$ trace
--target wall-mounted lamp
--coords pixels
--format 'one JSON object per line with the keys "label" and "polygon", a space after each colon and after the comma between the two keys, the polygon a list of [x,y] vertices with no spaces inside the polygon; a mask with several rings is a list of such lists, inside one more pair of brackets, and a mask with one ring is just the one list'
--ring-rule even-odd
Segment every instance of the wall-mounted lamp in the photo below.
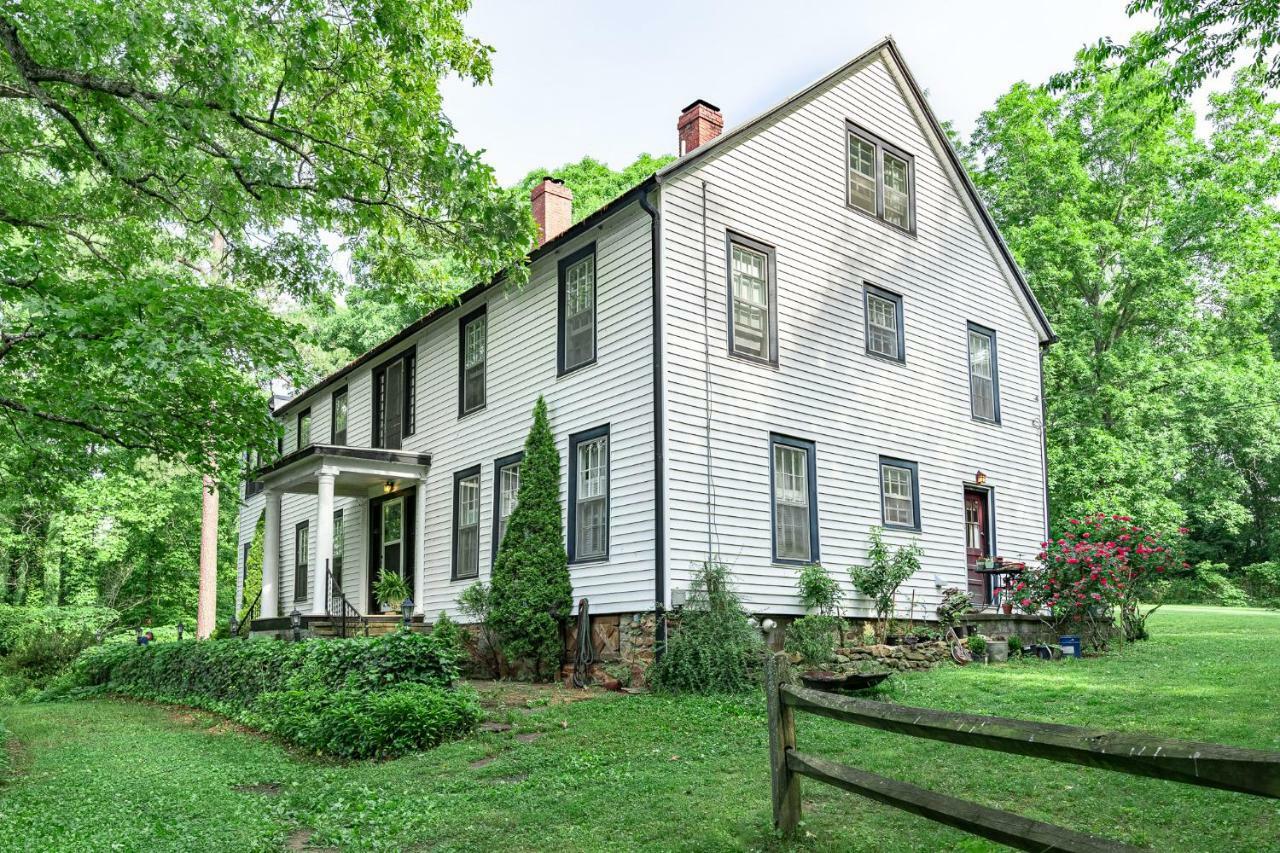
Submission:
{"label": "wall-mounted lamp", "polygon": [[975,483],[978,485],[985,485],[987,480],[987,476],[985,472],[978,470],[975,474]]}
{"label": "wall-mounted lamp", "polygon": [[390,494],[394,489],[394,481],[388,480],[384,483],[383,490],[384,494]]}

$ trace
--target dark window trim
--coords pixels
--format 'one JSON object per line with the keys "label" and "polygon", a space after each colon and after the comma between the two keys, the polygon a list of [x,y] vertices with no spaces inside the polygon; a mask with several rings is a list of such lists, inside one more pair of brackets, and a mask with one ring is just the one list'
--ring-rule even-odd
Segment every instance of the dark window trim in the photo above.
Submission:
{"label": "dark window trim", "polygon": [[[309,599],[309,577],[311,570],[310,560],[311,556],[309,538],[309,521],[303,521],[295,524],[294,555],[294,571],[293,598],[295,602]],[[299,550],[297,546],[301,537],[307,542],[307,550],[308,562],[302,566],[298,563]],[[306,567],[302,576],[303,584],[299,584],[299,567]],[[299,595],[299,586],[303,587],[303,594]]]}
{"label": "dark window trim", "polygon": [[[403,447],[403,439],[414,434],[416,427],[416,392],[411,406],[410,401],[410,389],[416,390],[416,357],[417,343],[384,360],[371,370],[372,426],[371,447],[384,448],[385,438],[380,435],[382,428],[382,415],[378,392],[380,383],[384,381],[387,368],[398,360],[403,360],[401,402],[403,409],[401,419],[401,443]],[[348,407],[348,417],[350,417],[350,407]]]}
{"label": "dark window trim", "polygon": [[[451,582],[462,580],[475,580],[479,578],[479,563],[477,559],[477,569],[475,576],[458,576],[458,542],[459,516],[460,505],[459,501],[460,485],[462,481],[471,477],[476,477],[478,488],[480,484],[481,465],[477,464],[454,473],[453,486],[453,501],[451,535]],[[478,507],[480,506],[480,495],[477,495]],[[477,537],[479,532],[479,520],[477,520]],[[477,541],[477,558],[480,544]]]}
{"label": "dark window trim", "polygon": [[[864,282],[863,294],[864,310],[864,350],[866,354],[883,360],[899,363],[905,363],[905,337],[904,304],[903,296],[868,282]],[[896,310],[898,354],[896,358],[870,349],[869,296],[872,295],[894,302]]]}
{"label": "dark window trim", "polygon": [[[779,362],[778,349],[778,311],[776,263],[776,248],[772,245],[747,236],[731,229],[726,229],[725,248],[727,310],[727,341],[728,353],[731,357],[745,361],[777,367]],[[767,359],[735,351],[734,342],[734,297],[732,277],[732,251],[735,244],[765,255],[767,260],[769,319],[769,353]]]}
{"label": "dark window trim", "polygon": [[[468,415],[485,409],[487,405],[488,387],[487,383],[488,347],[487,303],[460,317],[458,323],[458,350],[457,354],[458,372],[458,417],[462,418]],[[469,410],[465,408],[465,374],[466,370],[465,335],[467,325],[482,317],[486,317],[485,330],[485,347],[484,374],[485,378],[484,399],[479,405]]]}
{"label": "dark window trim", "polygon": [[[335,545],[332,560],[329,567],[329,576],[338,578],[341,582],[346,580],[342,576],[345,566],[345,560],[346,538],[344,509],[339,508],[333,511],[333,528]],[[337,532],[340,528],[343,532],[341,539],[342,549],[340,550],[336,547],[338,540]]]}
{"label": "dark window trim", "polygon": [[[345,433],[349,430],[350,420],[350,399],[348,395],[348,386],[344,385],[331,393],[331,416],[330,420],[331,432],[331,444],[336,445],[346,446],[348,437]],[[343,431],[342,441],[338,441],[337,420],[337,406],[340,398],[345,400],[347,405],[347,414],[348,428]]]}
{"label": "dark window trim", "polygon": [[[818,488],[816,472],[816,443],[810,440],[797,438],[777,433],[770,433],[768,451],[770,517],[771,553],[773,563],[781,565],[804,565],[820,562],[820,539],[818,519]],[[779,557],[777,550],[776,497],[774,447],[779,444],[804,450],[807,456],[807,475],[809,496],[810,556],[808,560],[801,560]]]}
{"label": "dark window trim", "polygon": [[[843,147],[846,207],[862,215],[875,219],[896,230],[913,237],[917,234],[916,200],[915,185],[916,169],[915,156],[850,120],[845,120],[846,134]],[[849,196],[849,164],[848,135],[856,136],[875,147],[876,212],[873,214],[854,205]],[[884,170],[883,157],[885,150],[906,162],[908,170],[908,210],[909,228],[904,228],[886,219],[884,213]]]}
{"label": "dark window trim", "polygon": [[492,558],[496,559],[500,543],[499,538],[499,523],[501,492],[501,473],[504,468],[523,461],[524,452],[520,451],[494,460],[494,490],[492,521]]}
{"label": "dark window trim", "polygon": [[[1001,415],[999,381],[999,366],[996,330],[968,321],[966,331],[966,348],[967,358],[966,371],[969,387],[971,418],[976,421],[998,425],[1002,422]],[[969,338],[971,331],[988,337],[991,345],[991,357],[994,411],[994,418],[988,418],[977,415],[974,410],[972,362],[972,355]]]}
{"label": "dark window trim", "polygon": [[[310,417],[311,419],[311,409],[308,407],[301,410],[296,414],[295,425],[295,445],[297,450],[301,450],[306,446],[310,446],[312,443]],[[301,426],[304,419],[308,419],[307,442],[305,446],[302,442],[302,430]]]}
{"label": "dark window trim", "polygon": [[577,454],[578,446],[582,443],[602,437],[610,438],[610,423],[570,435],[569,440],[568,526],[567,556],[570,564],[584,564],[606,562],[610,559],[611,541],[611,512],[612,506],[611,475],[612,439],[607,442],[605,477],[605,499],[606,517],[605,550],[603,555],[578,559],[576,555],[576,526],[577,481],[578,467]]}
{"label": "dark window trim", "polygon": [[[886,456],[878,456],[877,469],[881,510],[881,524],[885,529],[918,532],[922,531],[921,520],[920,487],[917,462]],[[895,467],[910,471],[912,480],[913,516],[913,524],[909,526],[889,523],[885,517],[885,500],[883,470],[884,466]]]}
{"label": "dark window trim", "polygon": [[[596,255],[596,244],[594,241],[559,260],[557,269],[558,283],[557,308],[557,377],[573,373],[596,363],[598,355],[598,297],[599,261]],[[595,257],[592,282],[593,292],[592,307],[593,317],[592,354],[590,359],[570,368],[565,367],[566,331],[565,327],[566,279],[567,269],[589,256]]]}

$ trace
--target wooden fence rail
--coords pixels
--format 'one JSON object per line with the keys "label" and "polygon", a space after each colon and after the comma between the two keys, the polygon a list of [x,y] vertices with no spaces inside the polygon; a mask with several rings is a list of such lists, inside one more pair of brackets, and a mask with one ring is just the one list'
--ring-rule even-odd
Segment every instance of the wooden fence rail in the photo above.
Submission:
{"label": "wooden fence rail", "polygon": [[789,685],[789,662],[783,653],[767,660],[766,683],[770,739],[774,826],[789,836],[800,820],[800,776],[806,776],[1019,849],[1039,851],[1131,851],[1138,848],[958,799],[796,751],[795,712],[801,711],[900,734],[1093,767],[1280,799],[1280,753],[1121,733],[1088,728],[915,708],[836,695]]}

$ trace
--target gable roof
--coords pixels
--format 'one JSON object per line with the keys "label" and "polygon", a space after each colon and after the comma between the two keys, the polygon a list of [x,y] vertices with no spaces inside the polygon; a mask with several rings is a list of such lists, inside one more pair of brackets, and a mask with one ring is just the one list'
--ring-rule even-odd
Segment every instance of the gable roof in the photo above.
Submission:
{"label": "gable roof", "polygon": [[882,52],[887,52],[901,73],[913,98],[954,171],[958,175],[964,190],[993,241],[998,253],[1014,279],[1020,292],[1041,329],[1043,342],[1050,343],[1058,340],[1046,316],[955,150],[906,63],[893,38],[888,36],[870,48],[798,92],[666,166],[655,175],[659,183],[726,147],[731,146],[780,114],[803,102],[835,81],[843,78],[860,65]]}
{"label": "gable roof", "polygon": [[[933,112],[892,37],[886,37],[870,48],[793,95],[677,159],[631,188],[548,242],[531,250],[526,256],[525,263],[529,264],[554,251],[609,217],[668,178],[743,138],[774,117],[798,104],[882,51],[887,51],[901,72],[913,97],[967,194],[1043,332],[1042,340],[1048,343],[1057,341],[1047,318],[945,132]],[[298,408],[301,403],[366,364],[391,351],[454,309],[500,284],[506,276],[500,273],[487,282],[472,287],[450,302],[428,313],[389,338],[294,396],[272,413],[280,415]]]}

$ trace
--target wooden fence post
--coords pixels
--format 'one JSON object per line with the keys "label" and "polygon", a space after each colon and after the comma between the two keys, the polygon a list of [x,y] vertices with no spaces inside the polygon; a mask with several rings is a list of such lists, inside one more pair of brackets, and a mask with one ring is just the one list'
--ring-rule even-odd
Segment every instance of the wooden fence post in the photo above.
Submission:
{"label": "wooden fence post", "polygon": [[782,702],[780,690],[788,681],[789,661],[785,653],[775,653],[766,659],[765,680],[770,740],[771,783],[774,825],[785,836],[790,837],[798,826],[801,812],[800,778],[788,768],[787,753],[796,747],[794,709]]}

